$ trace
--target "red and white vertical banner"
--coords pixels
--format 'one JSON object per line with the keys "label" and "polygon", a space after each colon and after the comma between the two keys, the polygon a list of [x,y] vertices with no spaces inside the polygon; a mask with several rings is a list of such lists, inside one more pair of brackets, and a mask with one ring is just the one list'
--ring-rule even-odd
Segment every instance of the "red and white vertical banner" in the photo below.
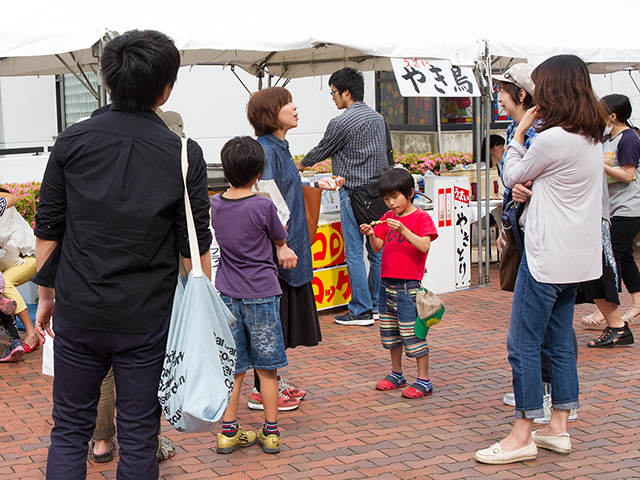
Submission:
{"label": "red and white vertical banner", "polygon": [[445,188],[438,188],[438,200],[437,204],[438,212],[438,227],[444,227],[446,220],[446,209]]}
{"label": "red and white vertical banner", "polygon": [[438,227],[452,226],[453,218],[453,197],[452,188],[438,188]]}
{"label": "red and white vertical banner", "polygon": [[447,226],[452,226],[453,208],[453,203],[452,188],[445,188],[446,217],[445,224]]}
{"label": "red and white vertical banner", "polygon": [[456,180],[453,189],[454,206],[455,246],[456,289],[470,286],[471,241],[470,236],[469,205],[469,199],[468,178]]}

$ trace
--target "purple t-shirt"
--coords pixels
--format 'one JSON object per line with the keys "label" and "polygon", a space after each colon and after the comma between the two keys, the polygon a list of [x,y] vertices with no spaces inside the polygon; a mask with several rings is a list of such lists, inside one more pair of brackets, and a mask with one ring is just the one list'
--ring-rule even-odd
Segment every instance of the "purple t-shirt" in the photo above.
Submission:
{"label": "purple t-shirt", "polygon": [[279,285],[277,270],[273,257],[273,249],[271,240],[280,241],[287,238],[287,233],[278,217],[276,208],[271,200],[257,195],[236,199],[228,199],[219,194],[211,198],[211,219],[217,241],[220,247],[220,259],[216,273],[215,286],[222,293],[236,299],[263,298],[283,294]]}

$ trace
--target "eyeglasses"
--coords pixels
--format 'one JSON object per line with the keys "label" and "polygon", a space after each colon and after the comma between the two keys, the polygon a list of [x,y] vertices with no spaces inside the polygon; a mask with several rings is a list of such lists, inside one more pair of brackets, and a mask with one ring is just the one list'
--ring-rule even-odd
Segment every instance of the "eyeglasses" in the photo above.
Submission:
{"label": "eyeglasses", "polygon": [[331,90],[330,92],[332,97],[334,97],[335,94],[339,92],[338,90]]}

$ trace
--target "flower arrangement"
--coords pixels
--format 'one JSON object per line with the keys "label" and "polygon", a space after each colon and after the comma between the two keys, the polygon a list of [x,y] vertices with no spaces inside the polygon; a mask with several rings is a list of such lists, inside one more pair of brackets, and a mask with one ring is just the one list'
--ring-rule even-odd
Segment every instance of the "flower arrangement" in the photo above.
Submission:
{"label": "flower arrangement", "polygon": [[424,175],[429,171],[438,176],[440,172],[455,170],[458,166],[467,165],[473,162],[472,154],[460,152],[446,152],[435,154],[431,153],[409,154],[394,154],[397,163],[404,166],[413,174]]}
{"label": "flower arrangement", "polygon": [[12,194],[17,196],[18,200],[15,206],[16,209],[25,220],[34,228],[35,226],[35,217],[40,196],[40,192],[41,182],[26,182],[24,183],[16,183],[0,184],[1,187],[7,190]]}
{"label": "flower arrangement", "polygon": [[[332,173],[332,168],[331,159],[329,159],[319,162],[311,167],[308,169],[317,173]],[[292,157],[296,165],[299,165],[301,161],[305,155],[304,154],[300,155],[296,155]]]}
{"label": "flower arrangement", "polygon": [[[394,155],[395,163],[403,166],[409,170],[412,174],[417,174],[424,175],[428,170],[437,176],[442,171],[448,171],[455,170],[460,165],[467,165],[473,162],[472,153],[450,152],[436,154],[430,153],[421,153],[399,154],[394,151]],[[332,172],[331,161],[332,160],[328,159],[309,168],[318,173],[328,173]],[[294,162],[298,165],[305,155],[294,155]]]}

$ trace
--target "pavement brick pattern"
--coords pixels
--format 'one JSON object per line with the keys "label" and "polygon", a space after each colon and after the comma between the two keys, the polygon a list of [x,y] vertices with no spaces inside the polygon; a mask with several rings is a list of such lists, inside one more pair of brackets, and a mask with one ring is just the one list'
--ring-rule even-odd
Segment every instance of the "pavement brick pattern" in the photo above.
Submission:
{"label": "pavement brick pattern", "polygon": [[[502,396],[510,389],[511,373],[505,345],[512,296],[493,285],[442,295],[447,310],[442,322],[428,333],[431,347],[430,375],[434,385],[434,395],[414,401],[402,398],[399,391],[377,392],[373,385],[391,371],[387,352],[381,347],[377,327],[351,327],[334,324],[333,315],[344,312],[344,308],[322,313],[321,323],[324,340],[319,347],[288,350],[290,366],[280,373],[308,393],[299,410],[281,413],[282,453],[275,455],[264,454],[258,445],[225,455],[215,454],[217,428],[206,434],[181,434],[165,424],[162,433],[174,441],[178,455],[160,465],[161,478],[176,480],[217,478],[248,479],[392,479],[582,479],[605,480],[640,479],[640,329],[634,329],[639,338],[634,346],[599,350],[585,347],[599,332],[581,328],[578,317],[592,311],[590,306],[576,306],[575,326],[580,344],[578,365],[581,390],[579,420],[569,425],[574,450],[567,456],[540,449],[536,461],[500,466],[479,465],[473,458],[476,449],[486,447],[507,435],[513,419],[513,409],[501,403]],[[0,365],[0,479],[44,478],[51,423],[51,398],[52,378],[41,375],[42,354],[40,349],[13,365]],[[246,429],[258,429],[262,420],[262,413],[245,407],[252,378],[248,375],[238,421]],[[88,480],[115,479],[116,461],[106,464],[88,464]],[[405,375],[410,383],[416,378],[415,362],[404,358]],[[629,305],[626,292],[622,297],[624,312]],[[492,265],[491,278],[497,282],[497,272]],[[2,333],[0,343],[7,344],[7,337]]]}

